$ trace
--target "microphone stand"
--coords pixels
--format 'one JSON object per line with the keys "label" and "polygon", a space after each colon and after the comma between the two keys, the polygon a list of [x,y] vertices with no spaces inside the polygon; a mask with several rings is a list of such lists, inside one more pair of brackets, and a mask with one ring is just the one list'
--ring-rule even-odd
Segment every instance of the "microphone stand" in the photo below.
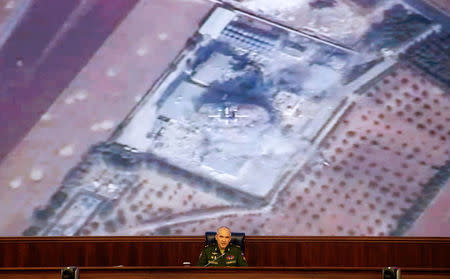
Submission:
{"label": "microphone stand", "polygon": [[[224,253],[222,254],[218,257],[214,260],[217,260],[224,256],[226,254]],[[208,262],[207,264],[202,267],[206,267],[210,265],[211,263],[212,262]]]}

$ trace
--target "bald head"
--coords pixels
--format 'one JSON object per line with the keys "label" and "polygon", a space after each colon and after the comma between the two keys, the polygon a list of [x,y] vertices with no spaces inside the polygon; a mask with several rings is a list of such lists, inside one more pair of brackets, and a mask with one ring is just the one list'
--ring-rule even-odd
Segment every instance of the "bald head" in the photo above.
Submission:
{"label": "bald head", "polygon": [[222,226],[217,229],[217,233],[219,233],[221,231],[225,231],[229,233],[230,233],[231,236],[231,231],[228,227],[224,226]]}

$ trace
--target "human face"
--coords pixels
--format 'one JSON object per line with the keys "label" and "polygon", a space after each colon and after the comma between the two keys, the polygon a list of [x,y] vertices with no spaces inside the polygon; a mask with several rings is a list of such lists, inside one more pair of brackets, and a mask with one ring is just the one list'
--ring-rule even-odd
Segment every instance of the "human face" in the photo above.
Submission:
{"label": "human face", "polygon": [[231,233],[228,229],[224,228],[220,228],[222,229],[219,229],[215,237],[215,238],[217,241],[218,245],[221,250],[225,249],[228,245],[231,239]]}

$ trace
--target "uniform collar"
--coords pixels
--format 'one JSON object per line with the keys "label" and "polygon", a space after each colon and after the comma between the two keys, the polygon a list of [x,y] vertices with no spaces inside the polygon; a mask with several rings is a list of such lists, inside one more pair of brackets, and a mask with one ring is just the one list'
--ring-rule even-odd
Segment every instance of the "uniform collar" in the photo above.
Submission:
{"label": "uniform collar", "polygon": [[[228,252],[229,251],[230,251],[232,244],[233,243],[229,243],[227,247],[224,249],[224,253]],[[220,251],[218,244],[216,244],[215,247],[215,251]]]}

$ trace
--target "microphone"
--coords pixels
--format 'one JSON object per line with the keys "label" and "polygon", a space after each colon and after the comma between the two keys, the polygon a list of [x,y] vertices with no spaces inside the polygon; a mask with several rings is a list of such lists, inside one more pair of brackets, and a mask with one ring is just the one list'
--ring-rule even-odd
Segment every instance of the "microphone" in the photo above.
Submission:
{"label": "microphone", "polygon": [[[226,253],[222,253],[220,256],[215,259],[216,260],[217,260],[224,256],[225,254]],[[210,265],[211,263],[212,262],[208,262],[207,264],[202,267],[206,267]]]}

